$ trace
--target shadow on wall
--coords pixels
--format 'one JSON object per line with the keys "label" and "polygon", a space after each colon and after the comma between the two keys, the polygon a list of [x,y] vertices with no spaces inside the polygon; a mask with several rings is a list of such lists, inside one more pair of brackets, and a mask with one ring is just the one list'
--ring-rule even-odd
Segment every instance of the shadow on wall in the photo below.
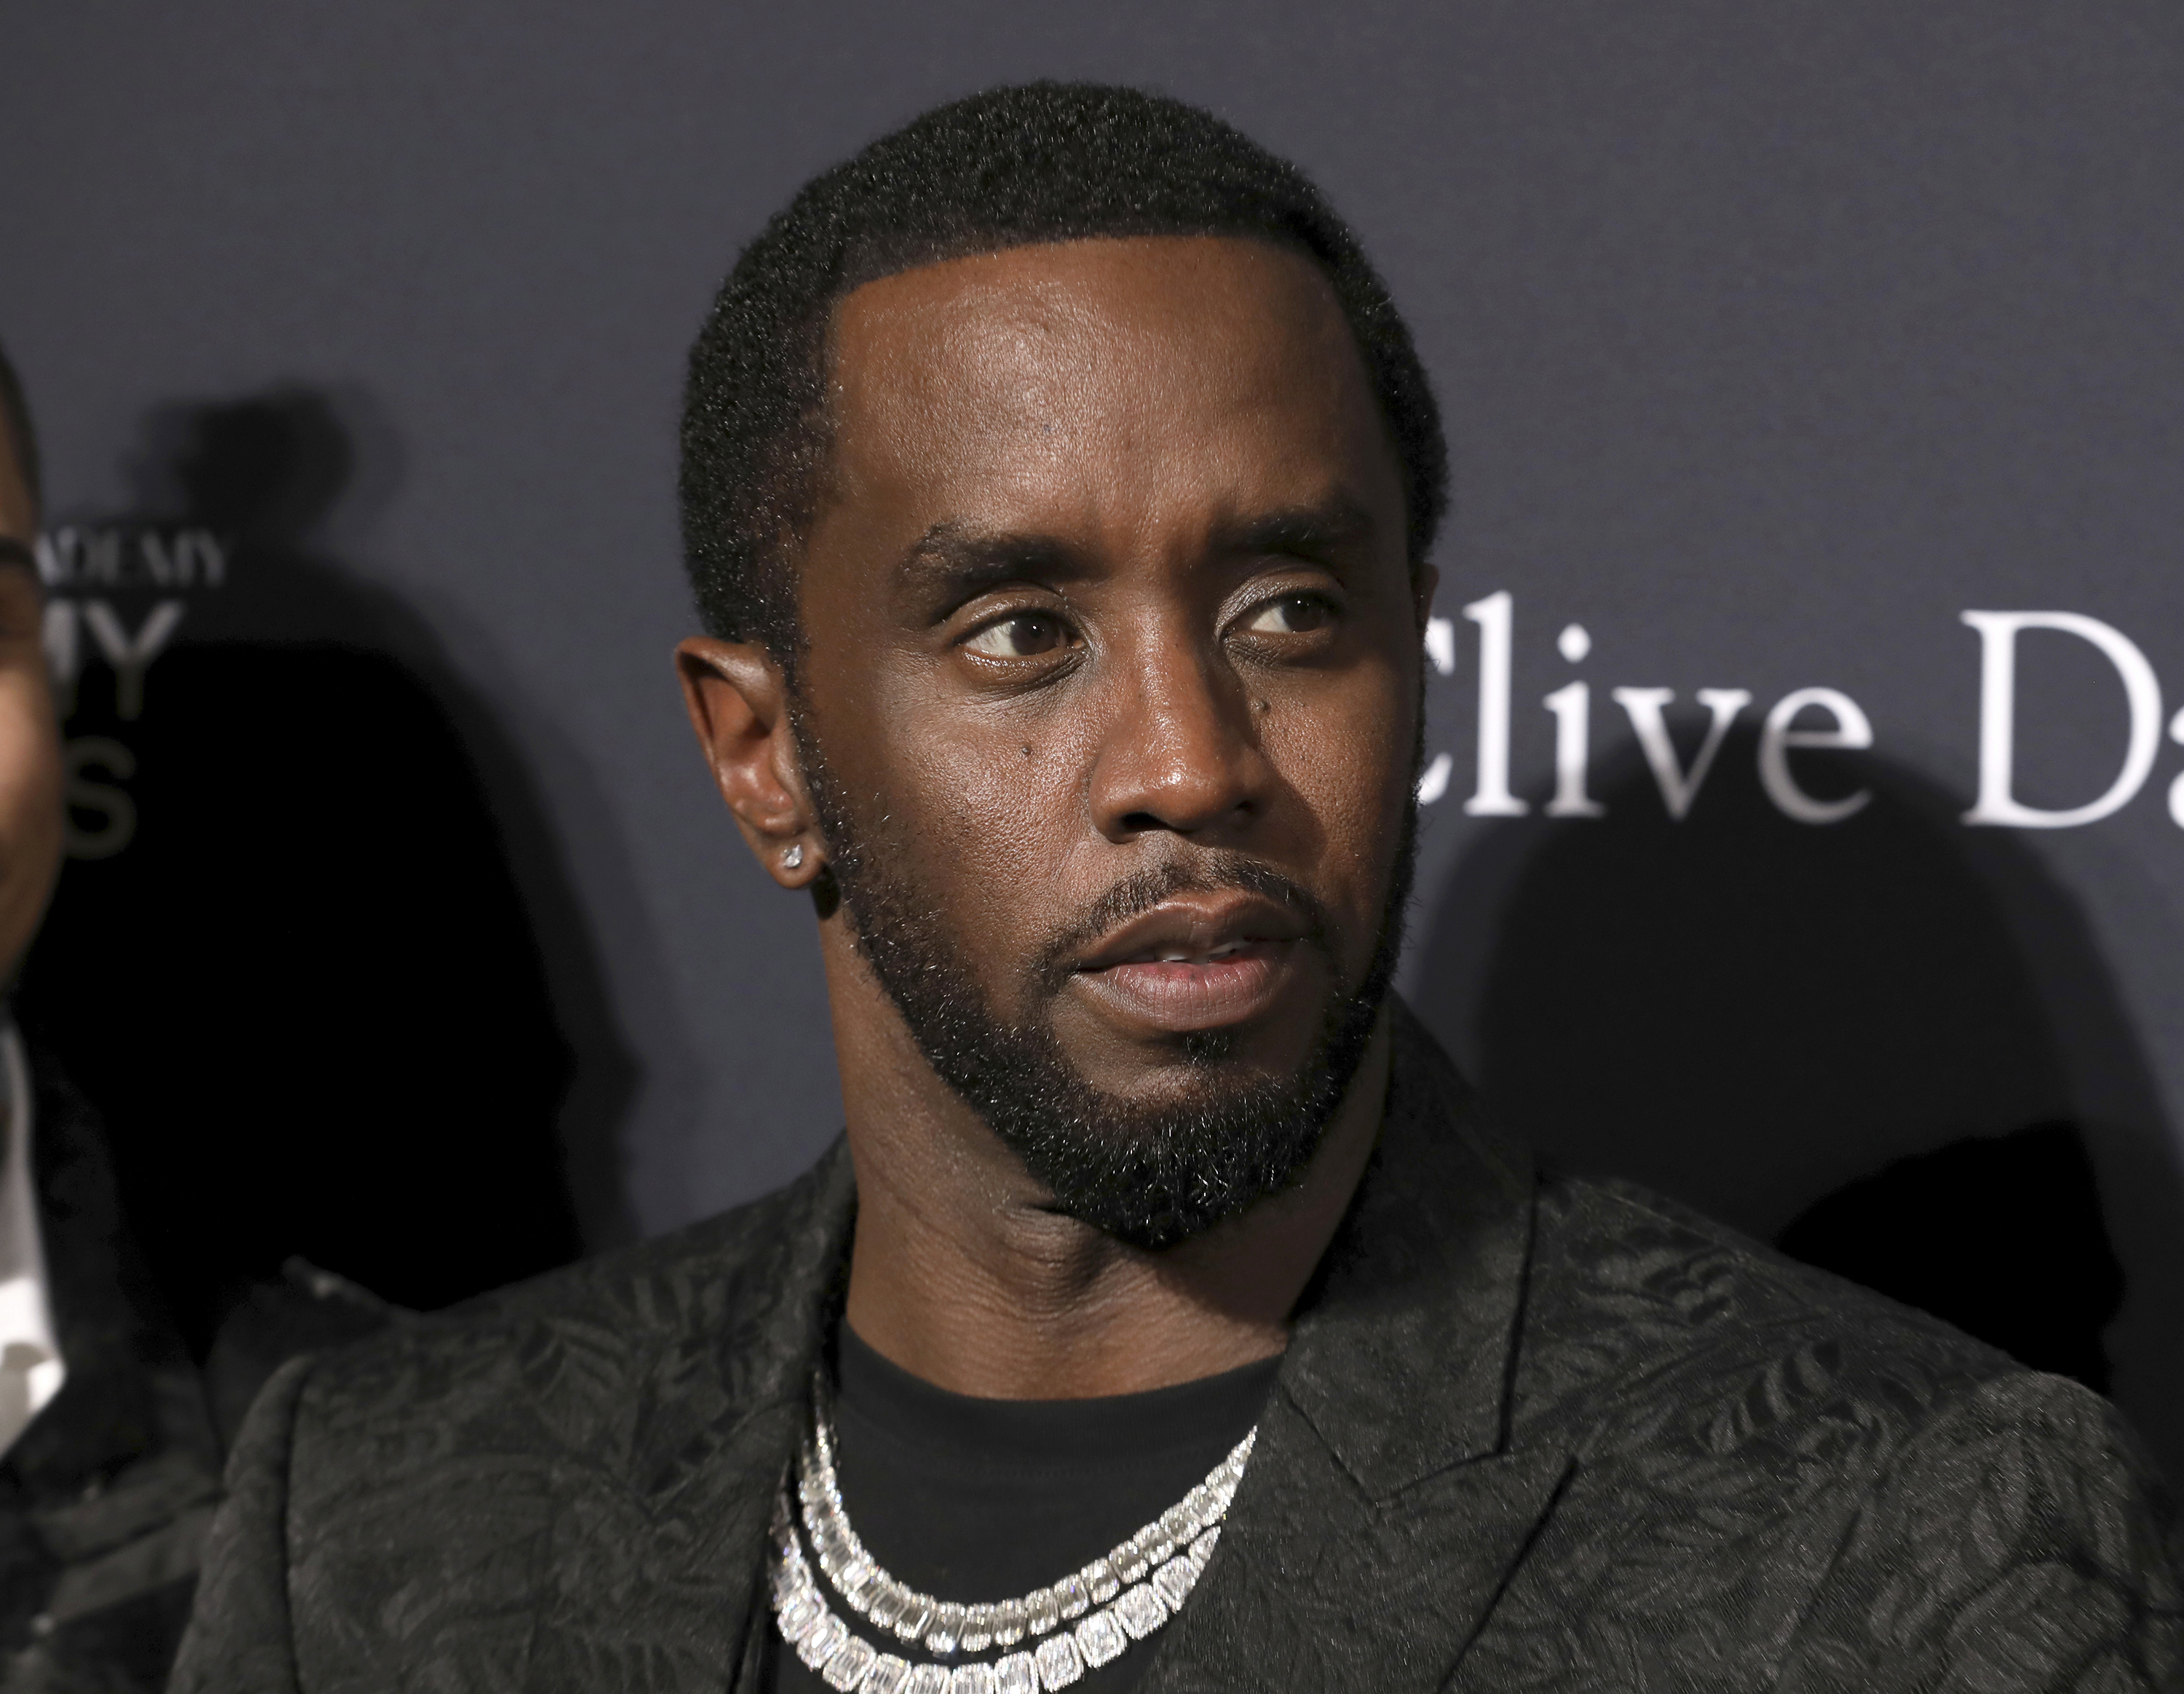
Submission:
{"label": "shadow on wall", "polygon": [[1724,745],[1714,777],[1683,823],[1669,820],[1650,772],[1635,755],[1605,765],[1593,788],[1605,817],[1504,825],[1487,831],[1451,873],[1418,975],[1418,1009],[1473,1068],[1487,1099],[1563,1167],[1626,1177],[1944,1318],[2034,1364],[2110,1388],[2176,1468],[2184,1383],[2173,1340],[2184,1317],[2184,1198],[2154,1086],[2081,916],[2014,836],[1962,826],[1959,805],[1922,777],[1869,756],[1801,755],[1800,776],[1817,794],[1873,791],[1860,813],[1829,827],[1790,822],[1747,780],[1756,739],[1748,730]]}
{"label": "shadow on wall", "polygon": [[337,508],[384,498],[399,469],[392,434],[359,398],[298,390],[153,414],[133,469],[134,509],[119,518],[57,525],[47,535],[48,650],[62,678],[70,748],[71,861],[16,996],[20,1011],[106,1114],[125,1202],[157,1277],[200,1354],[242,1289],[297,1255],[410,1307],[437,1307],[629,1235],[615,1134],[636,1082],[583,920],[528,769],[488,706],[467,690],[415,614],[325,555],[321,538]]}

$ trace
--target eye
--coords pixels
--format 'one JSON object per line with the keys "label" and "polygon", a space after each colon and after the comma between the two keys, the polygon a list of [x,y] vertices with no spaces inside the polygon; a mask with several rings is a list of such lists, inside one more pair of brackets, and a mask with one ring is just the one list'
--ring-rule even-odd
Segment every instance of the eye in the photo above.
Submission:
{"label": "eye", "polygon": [[1039,656],[1056,651],[1070,644],[1070,629],[1061,619],[1050,614],[1029,612],[1006,616],[982,628],[965,644],[967,648],[991,658],[1022,658]]}
{"label": "eye", "polygon": [[1317,594],[1296,593],[1273,599],[1252,610],[1243,626],[1247,632],[1264,634],[1298,634],[1310,632],[1326,627],[1334,621],[1334,608]]}

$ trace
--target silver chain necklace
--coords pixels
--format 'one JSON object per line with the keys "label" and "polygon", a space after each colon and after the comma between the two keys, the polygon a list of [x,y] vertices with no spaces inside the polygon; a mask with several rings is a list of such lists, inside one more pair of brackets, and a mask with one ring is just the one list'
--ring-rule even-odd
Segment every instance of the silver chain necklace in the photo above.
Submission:
{"label": "silver chain necklace", "polygon": [[[972,1604],[940,1601],[898,1581],[871,1557],[849,1522],[836,1476],[834,1437],[823,1380],[815,1384],[813,1428],[794,1468],[805,1537],[827,1581],[884,1643],[890,1635],[933,1659],[916,1663],[872,1644],[833,1610],[805,1558],[787,1481],[777,1496],[773,1522],[772,1603],[782,1637],[832,1688],[875,1694],[1032,1694],[1065,1688],[1162,1628],[1177,1613],[1211,1555],[1256,1440],[1256,1427],[1174,1507],[1078,1572],[1020,1599]],[[995,1661],[933,1662],[1011,1647]]]}

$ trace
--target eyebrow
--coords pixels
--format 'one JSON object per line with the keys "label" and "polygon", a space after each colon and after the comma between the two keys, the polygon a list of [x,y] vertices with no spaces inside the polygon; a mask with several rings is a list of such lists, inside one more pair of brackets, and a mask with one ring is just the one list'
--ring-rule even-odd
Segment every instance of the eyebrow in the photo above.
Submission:
{"label": "eyebrow", "polygon": [[965,521],[950,518],[932,525],[905,552],[896,567],[900,578],[915,592],[968,597],[1002,582],[1029,575],[1043,578],[1084,574],[1089,567],[1067,544],[1053,537],[982,530]]}
{"label": "eyebrow", "polygon": [[38,567],[36,557],[32,549],[22,542],[8,537],[0,537],[0,565],[16,566],[36,572]]}
{"label": "eyebrow", "polygon": [[[1089,575],[1094,567],[1075,546],[1051,535],[983,530],[962,520],[947,519],[931,526],[905,550],[897,565],[898,577],[913,592],[968,598],[1002,582],[1031,576],[1045,580]],[[1329,554],[1370,538],[1377,527],[1369,510],[1347,493],[1338,492],[1320,501],[1237,516],[1216,524],[1209,538],[1209,552],[1223,556],[1276,554],[1323,562]]]}
{"label": "eyebrow", "polygon": [[1377,527],[1370,510],[1347,493],[1338,491],[1317,502],[1240,517],[1217,527],[1213,538],[1214,550],[1228,554],[1269,554],[1323,561],[1329,554],[1370,538]]}

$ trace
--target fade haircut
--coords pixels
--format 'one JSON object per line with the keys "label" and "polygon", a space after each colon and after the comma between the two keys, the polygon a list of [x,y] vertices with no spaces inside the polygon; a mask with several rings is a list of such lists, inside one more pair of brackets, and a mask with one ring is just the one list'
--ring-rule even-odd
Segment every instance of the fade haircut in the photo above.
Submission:
{"label": "fade haircut", "polygon": [[1423,563],[1446,504],[1446,454],[1438,409],[1407,326],[1352,233],[1303,173],[1209,113],[1167,98],[1125,87],[1045,81],[982,92],[929,112],[809,182],[740,254],[690,353],[682,430],[681,508],[686,560],[704,627],[716,638],[761,643],[794,680],[800,642],[795,556],[821,494],[830,444],[825,399],[833,307],[862,283],[936,263],[1020,247],[1101,237],[1217,236],[1260,240],[1307,257],[1325,274],[1356,342],[1401,465],[1412,567]]}
{"label": "fade haircut", "polygon": [[4,346],[0,346],[0,421],[4,421],[8,437],[11,440],[17,469],[31,494],[34,508],[42,509],[41,466],[36,441],[26,400],[17,372],[8,358]]}

